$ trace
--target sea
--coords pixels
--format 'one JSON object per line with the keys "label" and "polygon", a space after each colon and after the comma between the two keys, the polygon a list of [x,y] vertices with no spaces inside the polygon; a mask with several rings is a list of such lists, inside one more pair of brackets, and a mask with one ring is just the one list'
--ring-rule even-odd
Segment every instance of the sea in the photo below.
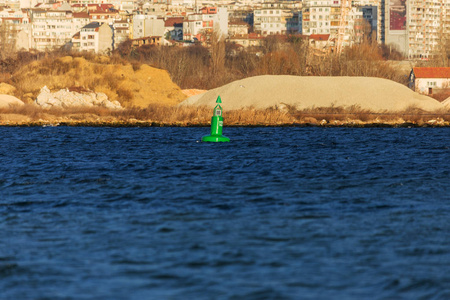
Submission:
{"label": "sea", "polygon": [[228,127],[224,126],[223,134],[230,138],[230,143],[203,143],[200,138],[211,130],[207,127],[185,128],[174,127],[120,128],[96,127],[0,127],[0,299],[425,299],[450,299],[450,128],[333,128],[311,127]]}

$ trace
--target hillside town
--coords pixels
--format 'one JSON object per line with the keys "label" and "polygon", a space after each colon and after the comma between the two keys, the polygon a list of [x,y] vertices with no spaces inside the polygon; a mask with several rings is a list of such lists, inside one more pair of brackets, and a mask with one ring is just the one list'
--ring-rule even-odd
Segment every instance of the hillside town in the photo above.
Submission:
{"label": "hillside town", "polygon": [[30,50],[46,51],[61,48],[76,51],[86,51],[98,53],[109,53],[118,47],[122,42],[130,40],[135,47],[148,44],[163,45],[188,46],[197,43],[209,46],[212,33],[236,45],[237,49],[261,45],[262,41],[269,35],[298,35],[308,40],[309,44],[320,53],[340,52],[344,48],[370,39],[389,46],[411,59],[428,59],[442,47],[443,36],[450,33],[450,2],[445,0],[283,0],[154,0],[150,1],[132,0],[70,0],[66,1],[44,0],[0,0],[0,40],[3,45],[10,44],[13,51]]}

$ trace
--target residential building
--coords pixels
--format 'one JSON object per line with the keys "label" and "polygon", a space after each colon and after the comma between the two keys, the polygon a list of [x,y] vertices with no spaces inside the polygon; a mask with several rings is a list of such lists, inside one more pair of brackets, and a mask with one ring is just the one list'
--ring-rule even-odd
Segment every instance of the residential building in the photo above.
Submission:
{"label": "residential building", "polygon": [[228,36],[230,37],[239,35],[237,36],[240,36],[245,35],[249,33],[249,24],[243,21],[230,21],[228,25]]}
{"label": "residential building", "polygon": [[131,24],[126,20],[118,20],[120,21],[115,21],[112,25],[114,32],[114,46],[116,47],[121,43],[127,40],[132,38]]}
{"label": "residential building", "polygon": [[179,41],[183,40],[183,18],[181,17],[169,17],[171,18],[167,18],[164,22],[164,37],[169,40],[174,40]]}
{"label": "residential building", "polygon": [[183,34],[184,40],[199,41],[206,41],[208,37],[215,31],[225,38],[228,36],[228,16],[227,9],[223,7],[219,7],[215,10],[209,9],[203,9],[201,13],[188,14],[183,22]]}
{"label": "residential building", "polygon": [[[329,34],[332,41],[340,43],[340,47],[345,47],[350,46],[361,41],[363,36],[363,13],[360,7],[353,6],[343,11],[339,0],[325,0],[321,1],[305,0],[302,10],[302,34],[307,35],[315,34],[324,35]],[[339,28],[344,27],[341,32],[342,36],[339,36]],[[335,43],[334,47],[338,47]]]}
{"label": "residential building", "polygon": [[0,11],[0,23],[2,35],[11,42],[15,50],[19,50],[23,49],[28,50],[30,45],[30,18],[26,10],[17,10],[5,9]]}
{"label": "residential building", "polygon": [[[79,51],[83,51],[99,53],[107,53],[110,51],[114,50],[113,30],[111,26],[105,23],[95,22],[91,22],[82,28],[79,34],[79,42],[80,44]],[[73,42],[78,42],[77,40]]]}
{"label": "residential building", "polygon": [[450,67],[443,67],[439,68],[431,67],[416,67],[411,70],[409,87],[419,93],[429,95],[436,94],[441,92],[450,90]]}
{"label": "residential building", "polygon": [[328,51],[330,48],[329,44],[330,42],[330,38],[329,40],[330,34],[311,34],[308,39],[309,45],[313,48],[315,48],[321,50]]}
{"label": "residential building", "polygon": [[70,42],[74,33],[72,25],[73,18],[73,14],[71,11],[49,10],[34,9],[30,10],[31,28],[31,43],[30,47],[40,51],[44,51],[48,49],[53,49],[64,45],[65,43]]}
{"label": "residential building", "polygon": [[287,5],[283,2],[269,2],[265,3],[262,3],[262,7],[254,10],[254,31],[263,35],[282,34],[293,33],[297,33],[299,29],[298,22],[299,14],[298,10],[294,10]]}
{"label": "residential building", "polygon": [[440,43],[445,35],[450,33],[450,2],[446,0],[384,0],[385,4],[384,9],[386,39],[385,43],[396,47],[400,51],[410,58],[417,59],[426,59],[431,58],[436,51],[442,46]]}
{"label": "residential building", "polygon": [[154,15],[133,15],[133,19],[132,38],[135,39],[152,36],[158,36],[162,37],[164,34],[164,20]]}
{"label": "residential building", "polygon": [[106,24],[112,25],[113,23],[122,19],[122,16],[118,13],[120,12],[111,5],[113,4],[92,4],[87,6],[89,15],[91,22],[108,23]]}
{"label": "residential building", "polygon": [[89,14],[85,12],[73,12],[72,17],[73,15],[72,22],[72,34],[79,32],[81,29],[81,28],[90,23]]}
{"label": "residential building", "polygon": [[163,41],[162,36],[146,36],[148,37],[144,37],[135,39],[132,40],[132,46],[137,47],[139,47],[145,45],[162,45]]}
{"label": "residential building", "polygon": [[259,47],[263,45],[265,37],[259,34],[255,33],[251,33],[247,34],[241,35],[236,35],[229,38],[229,42],[230,42],[238,46],[243,48],[254,47]]}
{"label": "residential building", "polygon": [[242,21],[252,26],[254,17],[252,8],[244,9],[239,9],[231,10],[227,8],[229,12],[229,20],[230,22],[237,21]]}

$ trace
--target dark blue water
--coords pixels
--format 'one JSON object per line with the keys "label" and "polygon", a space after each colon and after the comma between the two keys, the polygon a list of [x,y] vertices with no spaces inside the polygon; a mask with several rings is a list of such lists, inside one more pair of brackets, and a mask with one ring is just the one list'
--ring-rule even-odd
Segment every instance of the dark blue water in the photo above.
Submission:
{"label": "dark blue water", "polygon": [[200,143],[201,136],[209,133],[209,128],[82,128],[49,127],[45,128],[0,128],[0,299],[450,299],[450,128],[369,129],[345,128],[225,128],[224,133],[231,138],[231,143]]}

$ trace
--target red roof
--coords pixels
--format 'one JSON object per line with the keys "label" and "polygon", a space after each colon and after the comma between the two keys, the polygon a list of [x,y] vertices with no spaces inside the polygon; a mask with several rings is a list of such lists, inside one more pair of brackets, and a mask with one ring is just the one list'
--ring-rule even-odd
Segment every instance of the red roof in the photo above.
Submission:
{"label": "red roof", "polygon": [[184,18],[180,17],[174,17],[172,18],[168,18],[165,22],[165,27],[172,27],[176,25],[182,25],[183,21]]}
{"label": "red roof", "polygon": [[450,67],[414,67],[413,70],[414,74],[416,78],[450,78]]}
{"label": "red roof", "polygon": [[309,36],[309,38],[317,41],[328,41],[328,40],[330,36],[329,34],[313,34]]}
{"label": "red roof", "polygon": [[249,33],[248,36],[249,39],[264,39],[264,37],[259,34],[255,33]]}
{"label": "red roof", "polygon": [[89,14],[85,12],[74,12],[73,15],[74,18],[89,18]]}

